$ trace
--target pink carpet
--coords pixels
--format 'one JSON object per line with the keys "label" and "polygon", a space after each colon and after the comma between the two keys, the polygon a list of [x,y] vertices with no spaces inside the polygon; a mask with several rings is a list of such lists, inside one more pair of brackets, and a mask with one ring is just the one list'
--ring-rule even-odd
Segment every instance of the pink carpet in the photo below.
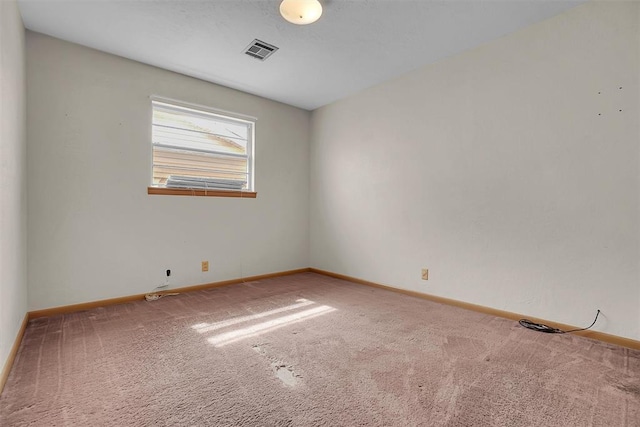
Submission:
{"label": "pink carpet", "polygon": [[138,302],[31,321],[0,401],[0,425],[5,426],[522,426],[640,426],[640,352],[569,335],[549,335],[526,330],[515,322],[438,304],[379,289],[370,288],[311,273],[295,275],[169,297],[153,302]]}

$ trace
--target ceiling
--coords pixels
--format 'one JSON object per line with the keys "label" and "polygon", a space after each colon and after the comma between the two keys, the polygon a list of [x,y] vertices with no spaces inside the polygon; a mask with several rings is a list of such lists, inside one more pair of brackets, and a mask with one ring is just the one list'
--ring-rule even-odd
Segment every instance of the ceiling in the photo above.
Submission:
{"label": "ceiling", "polygon": [[[319,21],[306,27],[287,23],[279,14],[279,0],[18,0],[26,28],[72,42],[268,98],[305,109],[312,110],[419,67],[472,48],[565,11],[584,1],[542,0],[320,0],[325,11]],[[244,54],[243,50],[255,38],[277,46],[279,50],[263,62]]]}

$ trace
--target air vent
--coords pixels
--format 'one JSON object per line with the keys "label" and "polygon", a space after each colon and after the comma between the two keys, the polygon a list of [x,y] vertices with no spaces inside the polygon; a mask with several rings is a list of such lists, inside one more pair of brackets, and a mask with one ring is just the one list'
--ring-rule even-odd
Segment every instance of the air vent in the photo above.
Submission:
{"label": "air vent", "polygon": [[278,47],[267,43],[257,39],[254,39],[252,43],[244,50],[244,53],[259,60],[264,61],[276,51],[278,50]]}

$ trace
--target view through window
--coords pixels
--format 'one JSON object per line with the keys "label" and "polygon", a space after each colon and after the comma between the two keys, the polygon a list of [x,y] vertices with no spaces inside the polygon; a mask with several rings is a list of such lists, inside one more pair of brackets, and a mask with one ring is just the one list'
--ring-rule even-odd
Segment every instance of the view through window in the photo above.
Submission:
{"label": "view through window", "polygon": [[253,144],[254,122],[227,116],[195,107],[154,100],[152,104],[153,111],[152,130],[153,158],[152,187],[183,189],[243,191],[253,191]]}

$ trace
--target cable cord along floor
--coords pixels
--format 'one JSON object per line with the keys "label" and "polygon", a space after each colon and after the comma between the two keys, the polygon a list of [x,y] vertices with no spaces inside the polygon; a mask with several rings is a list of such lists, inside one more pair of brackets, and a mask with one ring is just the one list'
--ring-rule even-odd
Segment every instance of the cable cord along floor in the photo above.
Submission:
{"label": "cable cord along floor", "polygon": [[595,324],[601,311],[598,309],[594,320],[591,325],[585,328],[581,328],[570,330],[565,331],[560,329],[549,326],[545,324],[536,323],[527,319],[521,319],[519,322],[520,325],[528,329],[540,332],[549,333],[559,334],[563,334],[581,331],[587,330],[593,327]]}

